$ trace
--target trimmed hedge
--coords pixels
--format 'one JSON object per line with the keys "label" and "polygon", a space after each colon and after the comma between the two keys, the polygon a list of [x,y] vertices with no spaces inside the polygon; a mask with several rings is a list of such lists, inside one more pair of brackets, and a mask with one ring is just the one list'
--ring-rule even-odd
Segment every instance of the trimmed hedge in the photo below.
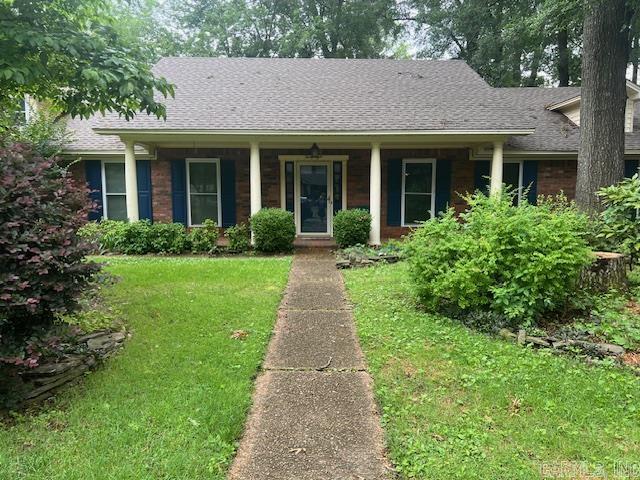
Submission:
{"label": "trimmed hedge", "polygon": [[277,208],[264,208],[252,216],[250,221],[252,230],[254,235],[255,248],[259,251],[269,253],[288,252],[293,249],[293,244],[296,234],[296,230],[293,213]]}
{"label": "trimmed hedge", "polygon": [[363,209],[352,209],[339,211],[334,218],[334,223],[333,228],[335,241],[340,248],[345,248],[360,244],[365,245],[368,243],[371,226],[371,217],[370,213]]}

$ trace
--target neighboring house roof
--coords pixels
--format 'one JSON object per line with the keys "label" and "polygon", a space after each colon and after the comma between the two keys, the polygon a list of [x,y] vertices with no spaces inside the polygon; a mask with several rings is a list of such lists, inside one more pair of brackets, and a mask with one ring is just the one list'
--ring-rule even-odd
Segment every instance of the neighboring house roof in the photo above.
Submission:
{"label": "neighboring house roof", "polygon": [[[577,152],[579,148],[580,136],[580,128],[573,123],[561,112],[548,110],[548,107],[564,103],[579,97],[580,93],[580,87],[560,87],[552,88],[530,87],[500,88],[496,89],[507,103],[514,105],[515,109],[535,127],[535,132],[531,135],[510,137],[505,146],[506,149],[517,150],[548,152]],[[625,149],[630,150],[640,149],[640,130],[625,134]],[[634,121],[636,125],[640,125],[640,118],[636,115]]]}
{"label": "neighboring house roof", "polygon": [[163,121],[141,113],[130,122],[110,113],[96,124],[101,129],[144,129],[212,131],[326,132],[429,131],[510,131],[531,129],[531,122],[500,101],[500,95],[463,61],[442,60],[228,58],[162,58],[154,68],[154,74],[163,76],[176,85],[175,99],[159,99],[167,105],[167,120]]}

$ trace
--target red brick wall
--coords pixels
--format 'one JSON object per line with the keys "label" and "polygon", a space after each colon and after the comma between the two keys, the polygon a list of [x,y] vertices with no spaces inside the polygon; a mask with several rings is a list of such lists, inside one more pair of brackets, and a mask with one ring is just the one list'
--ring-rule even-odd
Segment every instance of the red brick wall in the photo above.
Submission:
{"label": "red brick wall", "polygon": [[171,164],[169,160],[160,159],[155,161],[150,161],[152,192],[152,209],[154,222],[165,222],[169,223],[173,222],[171,187]]}
{"label": "red brick wall", "polygon": [[[260,151],[261,192],[262,206],[266,208],[281,208],[280,164],[279,155],[284,154],[282,150],[276,150],[266,149]],[[292,154],[289,149],[286,154]],[[249,185],[246,186],[247,190],[249,190]]]}
{"label": "red brick wall", "polygon": [[86,177],[85,173],[84,162],[80,161],[71,164],[68,170],[75,181],[82,185],[86,185]]}
{"label": "red brick wall", "polygon": [[347,163],[347,208],[353,208],[364,207],[369,208],[370,198],[370,150],[354,150],[343,152],[349,155],[349,159]]}
{"label": "red brick wall", "polygon": [[551,195],[558,194],[561,190],[570,200],[575,198],[577,171],[577,160],[546,160],[538,162],[538,167],[537,190],[538,195]]}

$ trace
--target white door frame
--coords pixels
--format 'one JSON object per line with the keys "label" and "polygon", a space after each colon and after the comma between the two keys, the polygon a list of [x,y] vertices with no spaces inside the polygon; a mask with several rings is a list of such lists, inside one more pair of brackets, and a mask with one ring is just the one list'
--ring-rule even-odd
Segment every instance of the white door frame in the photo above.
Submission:
{"label": "white door frame", "polygon": [[[347,164],[348,156],[344,155],[324,155],[315,160],[302,155],[279,155],[280,162],[281,204],[281,208],[286,209],[285,162],[294,162],[294,216],[296,227],[296,235],[303,237],[333,237],[333,163],[339,160],[342,164],[342,209],[346,209],[347,205]],[[327,232],[301,232],[300,203],[300,165],[326,165],[327,171]]]}

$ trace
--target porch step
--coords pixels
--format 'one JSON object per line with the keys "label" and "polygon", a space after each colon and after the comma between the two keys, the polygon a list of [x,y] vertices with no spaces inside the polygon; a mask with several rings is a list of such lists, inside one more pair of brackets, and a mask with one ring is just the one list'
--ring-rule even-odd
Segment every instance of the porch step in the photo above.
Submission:
{"label": "porch step", "polygon": [[294,248],[335,248],[336,246],[335,240],[333,238],[321,237],[317,238],[307,237],[299,237],[294,240]]}

